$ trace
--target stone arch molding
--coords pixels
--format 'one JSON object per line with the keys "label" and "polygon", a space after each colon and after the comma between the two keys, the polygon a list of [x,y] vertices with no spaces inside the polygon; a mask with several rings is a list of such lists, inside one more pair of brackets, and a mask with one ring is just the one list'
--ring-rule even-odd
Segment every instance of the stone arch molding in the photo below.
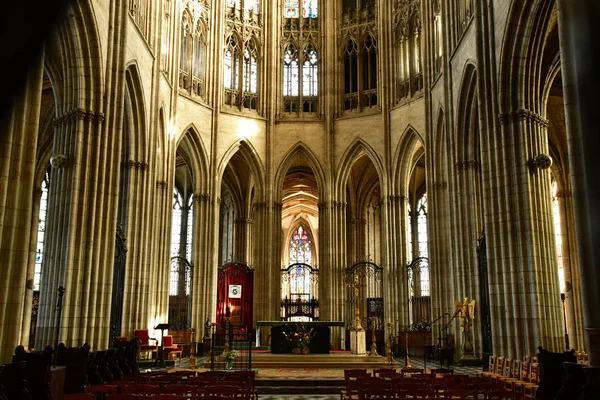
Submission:
{"label": "stone arch molding", "polygon": [[130,146],[128,150],[131,159],[140,162],[148,162],[148,153],[149,155],[146,117],[147,113],[143,88],[137,62],[133,61],[127,65],[125,71],[125,95],[129,100],[129,110],[131,113],[131,120],[128,121],[131,125],[129,141]]}
{"label": "stone arch molding", "polygon": [[345,187],[353,165],[354,163],[363,153],[367,155],[373,164],[377,172],[381,188],[381,194],[382,198],[387,191],[386,178],[386,174],[382,162],[374,149],[361,138],[356,138],[348,147],[342,156],[337,168],[338,174],[336,178],[335,189],[335,193],[339,199],[345,199],[346,195]]}
{"label": "stone arch molding", "polygon": [[206,192],[209,186],[208,173],[209,175],[208,158],[207,153],[199,133],[193,122],[183,130],[174,147],[175,153],[184,141],[188,143],[188,147],[191,152],[189,161],[192,167],[192,175],[194,178],[194,193]]}
{"label": "stone arch molding", "polygon": [[255,182],[255,202],[262,202],[263,200],[265,188],[265,168],[255,148],[247,140],[240,139],[231,145],[224,154],[217,168],[218,185],[216,185],[217,196],[220,196],[220,184],[223,180],[223,175],[228,164],[234,155],[239,151],[242,156],[250,168]]}
{"label": "stone arch molding", "polygon": [[420,145],[425,151],[425,142],[422,137],[412,125],[408,124],[403,133],[397,146],[394,158],[394,178],[392,182],[392,187],[397,189],[397,193],[407,195],[408,191],[407,183],[409,182],[413,161],[413,155],[418,147]]}
{"label": "stone arch molding", "polygon": [[325,187],[325,173],[315,154],[302,142],[297,142],[285,155],[280,163],[280,164],[275,175],[275,183],[274,187],[277,198],[281,198],[283,190],[283,185],[285,178],[290,166],[297,156],[302,156],[307,162],[312,171],[315,176],[317,183],[317,188],[319,195],[323,195]]}

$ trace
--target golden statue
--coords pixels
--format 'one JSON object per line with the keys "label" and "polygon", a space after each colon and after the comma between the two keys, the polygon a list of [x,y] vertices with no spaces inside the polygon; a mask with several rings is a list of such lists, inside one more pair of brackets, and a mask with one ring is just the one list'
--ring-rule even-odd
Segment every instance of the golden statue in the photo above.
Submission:
{"label": "golden statue", "polygon": [[459,313],[461,314],[461,320],[460,324],[464,337],[464,339],[462,348],[463,352],[459,366],[466,361],[474,359],[473,347],[470,341],[470,330],[475,314],[475,300],[469,301],[469,297],[464,297],[464,302],[455,301],[455,316]]}
{"label": "golden statue", "polygon": [[475,306],[475,302],[474,298],[470,303],[468,297],[465,297],[462,303],[457,300],[455,303],[455,314],[461,313],[461,328],[463,332],[468,332],[470,327],[472,326],[472,320],[474,320],[475,312],[474,310]]}
{"label": "golden statue", "polygon": [[360,315],[360,309],[358,308],[356,308],[355,318],[354,329],[356,331],[363,331],[364,329],[362,326]]}

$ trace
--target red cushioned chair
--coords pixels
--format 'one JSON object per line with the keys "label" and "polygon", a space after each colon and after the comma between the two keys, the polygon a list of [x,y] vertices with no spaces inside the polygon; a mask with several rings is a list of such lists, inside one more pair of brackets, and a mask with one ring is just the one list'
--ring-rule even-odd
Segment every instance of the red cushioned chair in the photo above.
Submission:
{"label": "red cushioned chair", "polygon": [[169,360],[175,358],[173,357],[178,357],[179,359],[179,363],[181,366],[182,354],[183,349],[176,344],[173,344],[173,339],[172,335],[164,335],[163,338],[163,351],[165,351],[168,355]]}
{"label": "red cushioned chair", "polygon": [[[152,358],[154,353],[157,353],[158,349],[158,340],[155,338],[149,337],[149,331],[146,329],[142,329],[136,330],[134,332],[135,337],[140,341],[139,356],[143,353],[149,353],[149,357]],[[154,344],[149,343],[153,340]]]}

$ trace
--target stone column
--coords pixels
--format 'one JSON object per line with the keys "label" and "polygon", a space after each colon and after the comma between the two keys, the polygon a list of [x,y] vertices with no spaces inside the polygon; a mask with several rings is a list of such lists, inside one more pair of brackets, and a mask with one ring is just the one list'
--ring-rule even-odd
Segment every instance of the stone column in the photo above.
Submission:
{"label": "stone column", "polygon": [[0,133],[4,140],[0,153],[0,266],[0,287],[0,318],[3,322],[0,326],[0,363],[10,362],[14,349],[21,339],[24,299],[27,277],[29,246],[32,229],[31,223],[37,140],[38,136],[43,75],[43,57],[40,57],[31,67],[26,79],[22,94],[15,97],[11,108],[6,114],[6,119],[0,122]]}
{"label": "stone column", "polygon": [[559,13],[559,30],[563,87],[565,102],[565,112],[570,165],[580,270],[584,322],[590,366],[600,367],[600,313],[597,308],[600,303],[600,267],[598,263],[600,259],[600,229],[600,176],[596,171],[598,170],[597,159],[600,148],[600,127],[597,116],[600,105],[600,74],[600,54],[597,50],[597,39],[600,35],[600,4],[595,0],[559,0],[557,4]]}

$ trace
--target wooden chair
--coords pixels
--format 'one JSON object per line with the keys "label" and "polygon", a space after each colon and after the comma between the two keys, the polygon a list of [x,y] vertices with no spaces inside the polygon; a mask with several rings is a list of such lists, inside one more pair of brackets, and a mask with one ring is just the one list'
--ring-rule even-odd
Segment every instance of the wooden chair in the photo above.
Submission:
{"label": "wooden chair", "polygon": [[403,368],[399,371],[404,375],[402,376],[410,376],[414,374],[421,374],[425,371],[424,370],[423,368],[409,367],[405,367],[407,368]]}
{"label": "wooden chair", "polygon": [[64,400],[97,400],[97,396],[96,394],[88,393],[77,393],[73,394],[64,394],[63,397]]}
{"label": "wooden chair", "polygon": [[181,365],[182,359],[183,348],[173,342],[173,337],[170,335],[163,335],[163,351],[168,354],[168,359],[174,359],[176,356],[179,360],[179,365]]}
{"label": "wooden chair", "polygon": [[531,364],[531,369],[530,378],[529,382],[524,383],[520,386],[522,386],[522,394],[524,400],[535,399],[536,392],[539,386],[539,365],[536,361]]}
{"label": "wooden chair", "polygon": [[134,384],[121,387],[124,394],[137,394],[146,396],[149,395],[159,394],[161,389],[159,385],[141,384]]}
{"label": "wooden chair", "polygon": [[358,399],[359,394],[358,389],[359,386],[358,381],[359,379],[372,376],[365,369],[344,369],[344,376],[345,388],[341,390],[340,399],[343,400],[353,400]]}
{"label": "wooden chair", "polygon": [[152,396],[152,400],[185,400],[190,399],[183,395],[173,394],[156,394]]}
{"label": "wooden chair", "polygon": [[140,396],[133,394],[111,394],[107,395],[106,400],[140,400]]}
{"label": "wooden chair", "polygon": [[454,374],[454,370],[450,368],[432,368],[431,370],[430,368],[430,373],[434,375],[450,375]]}
{"label": "wooden chair", "polygon": [[504,360],[504,364],[501,371],[499,371],[499,373],[491,375],[489,380],[493,383],[500,383],[502,378],[508,378],[511,376],[512,370],[514,366],[514,361],[512,357],[509,357]]}
{"label": "wooden chair", "polygon": [[115,385],[92,385],[88,386],[84,386],[84,392],[87,394],[93,394],[97,396],[97,398],[99,394],[107,395],[108,394],[116,394],[117,392],[117,388],[119,388]]}
{"label": "wooden chair", "polygon": [[198,387],[192,385],[178,384],[170,385],[164,387],[160,389],[161,394],[176,394],[182,396],[186,399],[195,399],[198,395],[199,391]]}
{"label": "wooden chair", "polygon": [[[134,336],[140,341],[139,354],[140,358],[142,353],[149,354],[149,358],[152,359],[154,355],[158,350],[158,340],[155,338],[149,337],[149,333],[148,329],[139,329],[134,331]],[[151,344],[152,341],[155,344]]]}
{"label": "wooden chair", "polygon": [[476,372],[476,376],[479,377],[489,377],[489,375],[495,373],[498,356],[496,355],[491,355],[489,359],[488,370],[486,371],[480,371]]}
{"label": "wooden chair", "polygon": [[372,371],[372,376],[377,377],[382,373],[386,374],[388,372],[396,372],[396,369],[394,368],[374,368]]}
{"label": "wooden chair", "polygon": [[473,399],[473,400],[477,399],[477,394],[478,394],[476,390],[464,389],[450,389],[443,392],[444,399],[454,399],[458,400]]}

